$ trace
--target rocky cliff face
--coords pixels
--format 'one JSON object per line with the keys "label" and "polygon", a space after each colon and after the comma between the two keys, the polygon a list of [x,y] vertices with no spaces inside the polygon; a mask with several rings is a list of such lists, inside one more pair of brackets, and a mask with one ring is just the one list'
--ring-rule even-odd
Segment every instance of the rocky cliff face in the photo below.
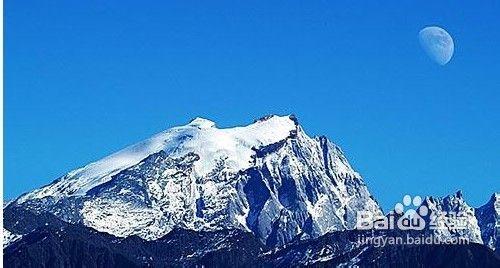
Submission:
{"label": "rocky cliff face", "polygon": [[259,240],[269,246],[281,245],[298,238],[314,238],[331,231],[354,229],[357,210],[368,210],[380,215],[381,210],[369,192],[361,176],[351,168],[342,151],[325,137],[312,138],[307,135],[293,116],[270,116],[258,120],[251,125],[226,129],[218,129],[212,121],[197,118],[187,125],[170,129],[103,159],[71,172],[50,184],[25,195],[16,200],[11,206],[20,206],[36,213],[48,212],[67,222],[81,224],[120,237],[136,235],[148,240],[158,239],[177,227],[200,231],[227,229],[239,229],[252,232]]}
{"label": "rocky cliff face", "polygon": [[468,205],[464,199],[462,192],[458,191],[457,193],[443,197],[444,198],[427,197],[424,201],[422,205],[428,208],[427,224],[426,229],[430,231],[435,236],[444,240],[446,239],[461,238],[467,239],[470,243],[483,243],[481,236],[481,231],[478,224],[478,221],[475,216],[475,209]]}
{"label": "rocky cliff face", "polygon": [[478,220],[482,238],[484,244],[488,246],[492,249],[498,251],[500,248],[500,193],[494,193],[486,204],[476,209],[476,217]]}

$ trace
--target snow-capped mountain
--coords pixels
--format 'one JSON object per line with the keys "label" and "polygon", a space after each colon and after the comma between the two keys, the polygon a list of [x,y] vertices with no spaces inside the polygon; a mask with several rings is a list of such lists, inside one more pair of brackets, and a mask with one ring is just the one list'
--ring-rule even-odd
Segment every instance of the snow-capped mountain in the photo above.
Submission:
{"label": "snow-capped mountain", "polygon": [[481,232],[475,214],[475,210],[465,202],[462,192],[460,190],[454,194],[446,196],[442,198],[426,197],[422,205],[428,208],[428,220],[426,228],[428,230],[435,236],[444,240],[452,238],[464,238],[473,243],[482,243]]}
{"label": "snow-capped mountain", "polygon": [[482,239],[485,245],[489,247],[494,250],[500,249],[500,193],[494,193],[486,204],[476,209],[476,217],[478,220],[481,231]]}
{"label": "snow-capped mountain", "polygon": [[[443,264],[488,267],[498,267],[500,261],[493,251],[481,243],[498,250],[499,195],[495,194],[487,204],[475,210],[466,203],[461,192],[441,198],[427,197],[422,204],[429,211],[425,217],[427,229],[417,231],[393,230],[355,230],[356,212],[361,211],[382,215],[381,209],[370,194],[362,178],[349,164],[341,149],[324,137],[308,137],[294,116],[267,116],[247,126],[219,129],[212,121],[198,118],[183,126],[172,128],[96,162],[71,172],[46,186],[19,197],[4,207],[4,261],[7,267],[66,265],[97,267],[157,267],[166,263],[176,266],[254,266],[258,267],[316,265],[347,266],[410,266],[418,262],[429,266]],[[385,245],[380,247],[360,241],[360,237],[383,238],[430,235],[443,239],[464,238],[473,243],[464,245]],[[430,229],[431,221],[441,228]]]}
{"label": "snow-capped mountain", "polygon": [[48,212],[69,223],[78,223],[120,237],[136,235],[148,240],[158,239],[177,227],[194,230],[239,229],[252,232],[259,240],[270,246],[281,245],[297,238],[314,238],[331,231],[354,229],[357,210],[368,210],[380,215],[380,208],[369,192],[361,176],[351,168],[341,149],[324,137],[311,138],[304,131],[293,116],[267,116],[247,126],[221,129],[207,119],[196,118],[187,125],[172,128],[96,162],[71,172],[48,185],[24,195],[17,199],[13,206],[21,206],[36,213]]}

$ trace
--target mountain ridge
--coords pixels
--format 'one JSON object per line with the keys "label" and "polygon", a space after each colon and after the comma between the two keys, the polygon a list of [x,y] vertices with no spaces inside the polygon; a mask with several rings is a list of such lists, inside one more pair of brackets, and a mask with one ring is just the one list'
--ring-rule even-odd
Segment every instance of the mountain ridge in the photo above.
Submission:
{"label": "mountain ridge", "polygon": [[366,266],[370,265],[385,266],[406,266],[423,263],[430,267],[460,265],[460,267],[499,267],[500,258],[485,246],[473,243],[469,245],[399,245],[378,247],[359,245],[356,241],[362,232],[354,230],[329,233],[317,238],[303,241],[297,240],[284,247],[269,248],[262,244],[250,233],[239,230],[225,230],[202,232],[177,228],[158,240],[147,241],[135,236],[120,238],[77,224],[70,224],[59,220],[51,215],[39,215],[52,224],[41,224],[22,239],[14,242],[4,250],[4,267],[53,266],[73,265],[91,267],[172,267],[217,266],[260,267],[317,266]]}
{"label": "mountain ridge", "polygon": [[[342,150],[325,136],[309,137],[294,116],[271,116],[261,118],[246,126],[219,129],[213,121],[197,117],[186,125],[171,128],[95,162],[70,172],[52,183],[21,196],[4,207],[4,246],[11,264],[28,262],[47,261],[42,244],[46,243],[48,250],[68,263],[78,262],[80,254],[97,254],[101,249],[105,252],[101,259],[90,258],[86,266],[121,265],[135,266],[159,264],[157,258],[181,265],[221,264],[219,258],[230,256],[231,264],[261,266],[286,265],[353,265],[377,262],[384,266],[399,263],[390,256],[398,255],[405,264],[427,255],[427,263],[438,257],[443,264],[448,260],[432,254],[432,247],[385,247],[378,249],[355,240],[360,233],[380,236],[403,235],[430,235],[445,240],[449,238],[467,238],[471,244],[463,247],[436,247],[442,254],[458,258],[467,253],[471,258],[462,260],[470,265],[486,260],[486,264],[497,263],[492,250],[498,250],[499,193],[495,193],[487,204],[475,209],[466,203],[461,191],[441,198],[427,197],[423,203],[429,211],[438,214],[463,213],[470,224],[465,229],[457,231],[447,227],[439,231],[427,229],[419,232],[356,230],[358,212],[363,211],[382,217],[382,211],[360,174],[353,169]],[[177,248],[177,255],[158,255],[156,250],[165,249],[165,243],[186,243]],[[64,250],[68,247],[80,249],[84,252]],[[124,242],[130,249],[115,245]],[[197,245],[206,242],[209,246]]]}
{"label": "mountain ridge", "polygon": [[364,208],[380,215],[381,210],[361,177],[350,165],[340,148],[323,136],[311,138],[303,130],[295,116],[277,116],[271,115],[259,119],[248,126],[218,129],[213,121],[195,117],[188,125],[172,128],[84,167],[70,172],[55,182],[18,198],[16,204],[38,211],[49,212],[70,223],[81,223],[94,229],[121,237],[135,235],[154,240],[164,235],[176,226],[196,230],[212,230],[234,228],[249,230],[268,245],[283,245],[299,236],[305,239],[322,235],[330,231],[351,229],[355,227],[356,211]]}

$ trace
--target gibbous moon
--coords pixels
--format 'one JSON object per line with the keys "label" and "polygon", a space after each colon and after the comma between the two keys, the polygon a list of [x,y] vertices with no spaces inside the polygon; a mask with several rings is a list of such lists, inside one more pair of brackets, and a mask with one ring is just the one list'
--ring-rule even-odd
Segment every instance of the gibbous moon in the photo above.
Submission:
{"label": "gibbous moon", "polygon": [[441,65],[447,64],[451,59],[453,55],[454,51],[454,43],[452,37],[443,29],[439,27],[432,26],[422,29],[419,33],[419,40],[422,47],[430,58],[437,63]]}

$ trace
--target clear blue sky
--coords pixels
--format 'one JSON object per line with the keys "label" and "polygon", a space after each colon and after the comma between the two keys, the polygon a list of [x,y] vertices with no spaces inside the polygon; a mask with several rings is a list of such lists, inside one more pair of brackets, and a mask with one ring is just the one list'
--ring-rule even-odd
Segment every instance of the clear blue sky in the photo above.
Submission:
{"label": "clear blue sky", "polygon": [[[500,18],[500,2],[414,1],[386,1],[376,4],[365,1],[246,1],[249,3],[191,1],[164,1],[170,3],[126,1],[59,1],[5,0],[5,198],[11,198],[47,183],[73,169],[93,161],[169,127],[186,123],[195,116],[202,116],[217,122],[220,127],[246,124],[265,114],[295,114],[310,135],[324,134],[341,146],[356,169],[365,177],[371,191],[386,209],[402,199],[403,194],[444,195],[462,188],[469,203],[476,206],[486,202],[493,191],[500,191]],[[449,64],[443,67],[432,62],[419,46],[417,35],[420,29],[429,25],[438,25],[446,29],[455,39],[455,55]]]}

